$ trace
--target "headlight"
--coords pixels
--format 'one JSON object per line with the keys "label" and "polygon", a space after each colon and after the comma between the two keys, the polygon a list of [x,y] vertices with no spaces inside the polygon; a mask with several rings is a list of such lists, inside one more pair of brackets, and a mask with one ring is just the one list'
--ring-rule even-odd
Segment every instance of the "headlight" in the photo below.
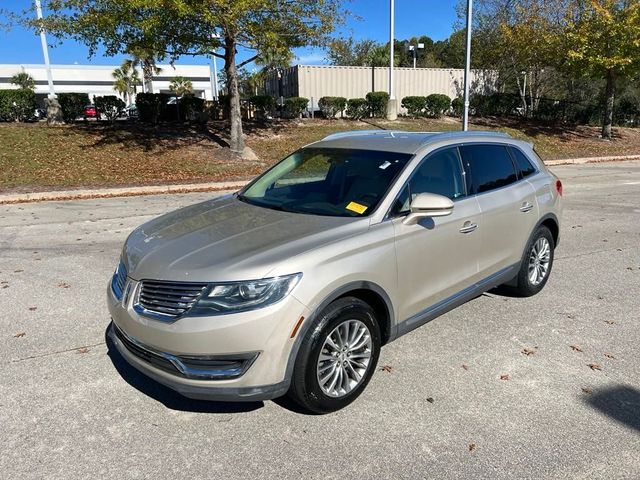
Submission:
{"label": "headlight", "polygon": [[302,277],[301,273],[290,275],[250,281],[214,284],[210,285],[191,310],[189,314],[200,315],[210,315],[241,312],[265,307],[273,304],[285,298],[293,289]]}

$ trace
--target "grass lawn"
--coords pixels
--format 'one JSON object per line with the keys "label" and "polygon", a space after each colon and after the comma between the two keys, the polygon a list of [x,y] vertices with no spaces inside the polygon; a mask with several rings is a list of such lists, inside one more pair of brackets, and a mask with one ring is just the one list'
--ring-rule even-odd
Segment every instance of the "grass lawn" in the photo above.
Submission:
{"label": "grass lawn", "polygon": [[[0,192],[32,191],[94,186],[112,186],[213,181],[250,178],[295,149],[338,131],[384,128],[417,131],[435,131],[460,130],[460,121],[448,118],[439,120],[422,119],[414,120],[359,122],[344,120],[310,120],[277,122],[268,127],[246,124],[247,142],[261,160],[250,162],[233,155],[224,145],[224,124],[212,124],[208,126],[164,126],[152,127],[125,123],[112,126],[92,123],[49,128],[42,124],[0,124]],[[474,119],[472,129],[504,130],[515,137],[534,142],[539,153],[545,159],[597,156],[640,154],[640,129],[616,128],[614,141],[604,141],[598,138],[599,129],[595,127],[579,127],[551,126],[507,120]]]}

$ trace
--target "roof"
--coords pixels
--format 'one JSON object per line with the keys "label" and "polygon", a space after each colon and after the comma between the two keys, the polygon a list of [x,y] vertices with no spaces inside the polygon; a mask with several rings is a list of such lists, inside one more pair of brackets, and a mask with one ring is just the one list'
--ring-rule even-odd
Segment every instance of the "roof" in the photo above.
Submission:
{"label": "roof", "polygon": [[422,147],[428,144],[450,140],[486,140],[499,138],[512,139],[510,135],[500,132],[479,131],[453,132],[415,132],[384,130],[362,130],[356,131],[341,132],[329,135],[313,145],[317,147],[345,148],[388,151],[414,154]]}

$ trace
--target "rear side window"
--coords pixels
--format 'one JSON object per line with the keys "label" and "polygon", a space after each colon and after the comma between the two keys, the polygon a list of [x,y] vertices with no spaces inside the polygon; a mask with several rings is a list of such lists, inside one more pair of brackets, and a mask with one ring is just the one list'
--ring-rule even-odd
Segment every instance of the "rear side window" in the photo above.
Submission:
{"label": "rear side window", "polygon": [[517,181],[517,175],[510,155],[505,146],[499,145],[469,145],[460,147],[464,166],[466,171],[470,172],[471,180],[469,187],[470,192],[477,194],[506,186]]}
{"label": "rear side window", "polygon": [[530,160],[517,148],[510,148],[516,163],[516,165],[522,178],[524,178],[535,173],[536,173],[536,169],[532,164]]}

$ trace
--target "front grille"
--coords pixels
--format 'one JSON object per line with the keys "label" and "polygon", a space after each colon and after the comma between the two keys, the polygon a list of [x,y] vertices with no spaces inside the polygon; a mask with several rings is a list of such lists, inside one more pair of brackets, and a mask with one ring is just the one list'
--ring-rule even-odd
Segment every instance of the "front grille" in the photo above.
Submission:
{"label": "front grille", "polygon": [[220,380],[237,378],[244,374],[257,357],[259,353],[248,353],[232,355],[210,356],[180,356],[162,352],[146,346],[124,333],[113,323],[113,332],[117,338],[128,351],[140,359],[164,371],[187,378],[195,379]]}
{"label": "front grille", "polygon": [[121,300],[122,298],[127,276],[127,271],[124,264],[121,260],[119,264],[113,275],[111,284],[114,294],[118,300]]}
{"label": "front grille", "polygon": [[207,284],[184,283],[146,280],[141,282],[139,291],[138,304],[146,310],[152,312],[173,318],[180,316],[187,312],[195,303],[207,286]]}

